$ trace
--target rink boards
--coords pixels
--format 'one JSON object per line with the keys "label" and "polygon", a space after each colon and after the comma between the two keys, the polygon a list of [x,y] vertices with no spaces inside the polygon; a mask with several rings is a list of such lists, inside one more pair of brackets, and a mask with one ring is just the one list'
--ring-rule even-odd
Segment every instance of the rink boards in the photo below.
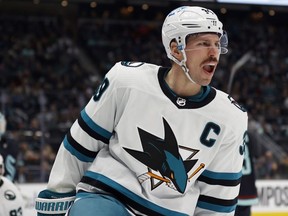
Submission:
{"label": "rink boards", "polygon": [[[252,211],[253,212],[252,216],[288,216],[288,180],[258,180],[256,183],[258,191],[259,197],[259,205],[253,206]],[[36,212],[34,209],[35,199],[40,191],[46,188],[46,183],[31,183],[29,184],[20,184],[18,185],[24,197],[25,201],[25,207],[23,216],[37,216]]]}

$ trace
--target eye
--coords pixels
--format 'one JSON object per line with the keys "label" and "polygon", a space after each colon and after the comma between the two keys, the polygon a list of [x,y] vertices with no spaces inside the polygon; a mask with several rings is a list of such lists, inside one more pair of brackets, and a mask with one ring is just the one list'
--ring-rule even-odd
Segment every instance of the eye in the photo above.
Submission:
{"label": "eye", "polygon": [[215,45],[219,50],[221,47],[221,46],[220,42],[216,42],[218,43],[215,43]]}
{"label": "eye", "polygon": [[198,43],[199,46],[208,47],[210,46],[210,43],[207,41],[202,41]]}

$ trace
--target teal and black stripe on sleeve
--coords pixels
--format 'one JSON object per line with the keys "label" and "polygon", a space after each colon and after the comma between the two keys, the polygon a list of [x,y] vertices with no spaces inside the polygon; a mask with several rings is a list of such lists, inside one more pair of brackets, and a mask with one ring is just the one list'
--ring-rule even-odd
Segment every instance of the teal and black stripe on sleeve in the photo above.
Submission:
{"label": "teal and black stripe on sleeve", "polygon": [[[219,185],[225,187],[235,187],[240,184],[242,175],[241,171],[237,173],[222,173],[205,170],[198,179],[198,181],[203,182],[204,182],[209,185]],[[232,212],[235,210],[237,203],[237,196],[236,198],[227,200],[204,195],[200,195],[198,201],[197,206],[201,208],[211,210],[211,211],[227,213]]]}
{"label": "teal and black stripe on sleeve", "polygon": [[76,157],[81,161],[86,162],[93,162],[98,152],[91,151],[85,148],[76,141],[71,135],[70,130],[66,135],[63,141],[64,145],[64,146],[70,153]]}
{"label": "teal and black stripe on sleeve", "polygon": [[237,203],[237,196],[235,199],[231,199],[227,200],[211,197],[203,195],[200,195],[197,203],[197,207],[209,210],[216,212],[225,213],[229,213],[234,211],[236,207]]}
{"label": "teal and black stripe on sleeve", "polygon": [[95,139],[100,140],[105,143],[108,144],[110,139],[112,135],[112,133],[106,130],[95,123],[87,114],[84,109],[83,109],[78,119],[78,122],[81,128],[88,134]]}
{"label": "teal and black stripe on sleeve", "polygon": [[211,185],[215,185],[230,186],[237,186],[239,183],[240,185],[242,175],[242,171],[241,171],[237,173],[224,173],[214,172],[207,170],[205,170],[198,179],[198,181],[201,181]]}

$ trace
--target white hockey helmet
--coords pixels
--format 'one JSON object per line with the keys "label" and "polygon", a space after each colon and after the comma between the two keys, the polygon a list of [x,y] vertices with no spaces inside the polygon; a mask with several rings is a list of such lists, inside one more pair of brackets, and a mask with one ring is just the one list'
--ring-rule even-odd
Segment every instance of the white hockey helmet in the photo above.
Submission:
{"label": "white hockey helmet", "polygon": [[[162,29],[162,42],[165,48],[168,58],[173,60],[177,62],[177,60],[171,55],[170,44],[173,39],[175,39],[178,45],[178,50],[184,50],[186,46],[186,36],[197,33],[214,33],[218,34],[220,38],[221,48],[220,54],[224,54],[227,53],[228,38],[225,33],[222,28],[223,26],[221,22],[219,21],[217,16],[212,10],[201,7],[195,6],[183,6],[174,10],[168,14],[163,24]],[[224,34],[225,38],[221,38]]]}
{"label": "white hockey helmet", "polygon": [[6,128],[7,122],[5,117],[0,111],[0,139],[1,141],[1,137],[5,134],[6,130]]}
{"label": "white hockey helmet", "polygon": [[4,174],[5,167],[4,166],[4,161],[2,156],[0,153],[0,176],[3,176]]}

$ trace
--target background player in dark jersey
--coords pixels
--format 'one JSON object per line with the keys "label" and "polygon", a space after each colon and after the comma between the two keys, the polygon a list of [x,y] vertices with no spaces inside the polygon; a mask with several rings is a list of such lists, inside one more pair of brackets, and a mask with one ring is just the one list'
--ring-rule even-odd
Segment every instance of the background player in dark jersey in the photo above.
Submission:
{"label": "background player in dark jersey", "polygon": [[245,141],[246,143],[244,157],[242,173],[243,174],[242,176],[240,190],[238,200],[238,204],[236,208],[235,215],[236,216],[250,216],[251,214],[251,209],[252,205],[254,205],[258,203],[258,197],[256,185],[256,181],[254,169],[255,149],[256,147],[257,149],[257,143],[256,139],[251,132],[247,132],[245,136]]}

